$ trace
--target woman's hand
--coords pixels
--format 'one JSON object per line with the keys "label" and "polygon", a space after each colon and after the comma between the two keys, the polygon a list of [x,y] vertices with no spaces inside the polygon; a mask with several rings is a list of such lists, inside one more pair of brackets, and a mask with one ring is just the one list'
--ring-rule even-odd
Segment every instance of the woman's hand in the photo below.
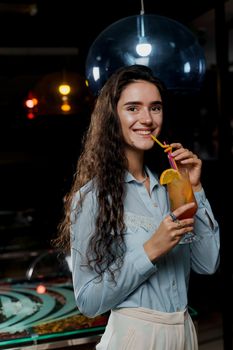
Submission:
{"label": "woman's hand", "polygon": [[[194,218],[179,220],[174,220],[171,215],[167,215],[160,224],[158,228],[149,240],[144,243],[144,248],[150,260],[154,262],[169,251],[178,244],[181,239],[183,235],[193,230]],[[186,211],[193,207],[196,203],[188,203],[180,207],[173,211],[174,217],[178,217]]]}
{"label": "woman's hand", "polygon": [[189,150],[184,148],[181,143],[172,143],[170,146],[174,149],[172,153],[172,155],[176,162],[178,167],[179,168],[183,166],[187,168],[189,172],[190,181],[192,185],[194,191],[198,191],[202,188],[200,180],[201,174],[202,163],[201,159],[198,158],[196,154],[195,154]]}

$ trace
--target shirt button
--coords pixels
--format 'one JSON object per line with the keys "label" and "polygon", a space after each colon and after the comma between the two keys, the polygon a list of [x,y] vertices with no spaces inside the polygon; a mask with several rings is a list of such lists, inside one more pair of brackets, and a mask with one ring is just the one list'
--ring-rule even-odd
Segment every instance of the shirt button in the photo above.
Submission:
{"label": "shirt button", "polygon": [[174,280],[173,279],[172,286],[174,287],[176,285],[176,281]]}
{"label": "shirt button", "polygon": [[153,203],[154,208],[155,207],[158,207],[157,203]]}
{"label": "shirt button", "polygon": [[179,306],[178,308],[177,306],[176,311],[179,312],[180,310]]}

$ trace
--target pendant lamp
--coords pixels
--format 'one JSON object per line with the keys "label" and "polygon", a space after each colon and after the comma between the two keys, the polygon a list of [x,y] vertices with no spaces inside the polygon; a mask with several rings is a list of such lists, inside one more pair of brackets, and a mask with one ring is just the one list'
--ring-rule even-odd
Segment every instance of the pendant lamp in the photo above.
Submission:
{"label": "pendant lamp", "polygon": [[86,61],[86,77],[92,92],[97,95],[104,84],[111,74],[119,68],[126,65],[141,64],[150,67],[155,75],[163,81],[168,89],[178,92],[187,93],[194,93],[199,91],[202,85],[205,76],[206,66],[206,62],[203,50],[199,43],[197,38],[192,31],[182,24],[170,18],[158,15],[150,14],[145,14],[143,9],[139,15],[131,16],[119,20],[109,26],[99,34],[89,49]]}

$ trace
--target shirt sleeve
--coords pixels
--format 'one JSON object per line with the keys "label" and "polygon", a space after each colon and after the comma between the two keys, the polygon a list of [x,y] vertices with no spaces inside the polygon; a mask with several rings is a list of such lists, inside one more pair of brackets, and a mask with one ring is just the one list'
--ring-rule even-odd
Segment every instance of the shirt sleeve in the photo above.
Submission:
{"label": "shirt sleeve", "polygon": [[197,236],[197,241],[193,242],[190,246],[191,252],[191,266],[194,271],[201,274],[213,274],[217,269],[219,265],[220,259],[220,243],[219,226],[215,218],[208,200],[203,189],[199,192],[195,192],[195,196],[198,204],[198,210],[195,216],[194,232]]}
{"label": "shirt sleeve", "polygon": [[133,250],[126,252],[123,264],[120,273],[116,273],[116,279],[115,283],[110,278],[109,274],[105,272],[101,281],[95,271],[87,266],[85,255],[89,240],[91,235],[94,231],[97,208],[96,198],[92,191],[86,195],[81,207],[76,215],[72,215],[71,238],[71,243],[72,273],[75,299],[80,312],[90,317],[94,317],[116,307],[120,303],[141,284],[153,274],[157,270],[156,266],[152,264],[145,252],[143,246],[138,246]]}

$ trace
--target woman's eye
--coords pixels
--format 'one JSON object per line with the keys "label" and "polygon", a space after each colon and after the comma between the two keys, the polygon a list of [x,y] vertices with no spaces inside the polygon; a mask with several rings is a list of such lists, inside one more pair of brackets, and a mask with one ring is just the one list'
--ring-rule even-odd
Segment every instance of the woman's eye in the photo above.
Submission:
{"label": "woman's eye", "polygon": [[154,106],[150,109],[154,112],[160,113],[158,112],[162,111],[162,106],[161,105],[158,105]]}
{"label": "woman's eye", "polygon": [[128,108],[128,112],[129,111],[133,112],[137,110],[137,107],[135,106],[129,106]]}

